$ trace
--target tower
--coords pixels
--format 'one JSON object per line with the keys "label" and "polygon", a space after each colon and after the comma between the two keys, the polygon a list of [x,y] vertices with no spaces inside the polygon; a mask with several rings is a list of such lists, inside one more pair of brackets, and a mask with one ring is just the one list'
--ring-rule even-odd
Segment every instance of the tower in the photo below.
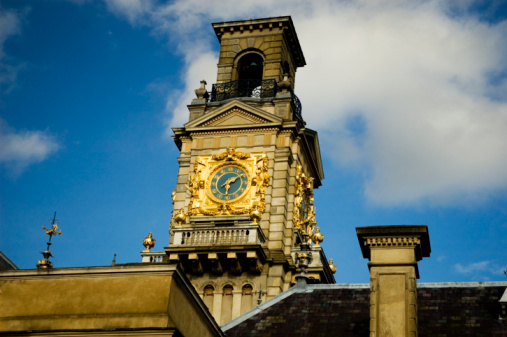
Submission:
{"label": "tower", "polygon": [[324,239],[316,224],[312,189],[319,187],[324,177],[317,133],[306,127],[299,100],[294,93],[296,69],[306,64],[291,17],[272,18],[216,23],[212,25],[220,44],[217,80],[209,93],[204,80],[189,107],[189,121],[182,128],[174,128],[174,140],[180,151],[177,185],[173,195],[173,216],[171,221],[169,246],[165,250],[169,261],[179,264],[205,302],[219,324],[223,324],[254,307],[259,302],[273,297],[290,288],[296,281],[295,277],[302,272],[311,283],[334,283],[333,271],[319,244]]}

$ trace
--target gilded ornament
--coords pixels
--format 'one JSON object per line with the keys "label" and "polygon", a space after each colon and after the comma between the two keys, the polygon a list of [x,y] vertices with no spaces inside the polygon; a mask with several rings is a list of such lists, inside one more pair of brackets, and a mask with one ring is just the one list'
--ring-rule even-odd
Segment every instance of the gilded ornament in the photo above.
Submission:
{"label": "gilded ornament", "polygon": [[260,220],[262,216],[262,212],[259,211],[259,209],[258,205],[254,205],[250,213],[250,218],[254,224],[257,224],[259,220]]}
{"label": "gilded ornament", "polygon": [[181,227],[182,223],[184,223],[185,222],[187,217],[185,213],[183,207],[176,215],[174,218],[178,225],[176,226]]}
{"label": "gilded ornament", "polygon": [[333,259],[330,259],[329,261],[329,265],[330,269],[333,274],[336,273],[337,268],[333,263]]}
{"label": "gilded ornament", "polygon": [[194,164],[194,169],[189,179],[187,187],[191,194],[191,199],[188,206],[188,216],[197,216],[236,215],[250,215],[256,204],[255,210],[262,213],[265,208],[265,188],[269,186],[270,176],[268,172],[268,159],[266,153],[245,153],[237,151],[230,147],[224,152],[219,154],[198,156]]}
{"label": "gilded ornament", "polygon": [[302,166],[297,164],[296,171],[296,177],[294,205],[293,217],[294,227],[307,237],[307,243],[311,243],[313,232],[317,223],[315,216],[313,189],[313,183],[314,179],[311,177],[307,177],[302,171]]}
{"label": "gilded ornament", "polygon": [[143,252],[150,252],[150,249],[154,247],[155,243],[156,240],[152,237],[152,232],[149,232],[149,233],[145,239],[144,237],[143,243],[143,247],[144,245],[145,249]]}
{"label": "gilded ornament", "polygon": [[53,268],[53,264],[50,260],[49,262],[49,257],[53,257],[52,253],[50,252],[51,240],[52,236],[58,235],[62,235],[62,230],[58,231],[58,227],[57,223],[59,222],[56,218],[56,212],[54,212],[54,215],[52,221],[50,218],[52,226],[50,228],[46,228],[44,225],[42,228],[49,237],[49,239],[47,243],[47,247],[45,251],[40,254],[42,254],[44,258],[40,260],[36,263],[36,267],[40,269],[46,269]]}
{"label": "gilded ornament", "polygon": [[176,198],[176,191],[178,190],[174,189],[171,195],[172,201],[173,206]]}
{"label": "gilded ornament", "polygon": [[320,243],[323,242],[324,238],[324,236],[320,231],[319,227],[316,227],[316,229],[315,233],[311,236],[311,240],[315,243],[315,247],[320,247]]}
{"label": "gilded ornament", "polygon": [[225,160],[229,161],[233,160],[234,161],[240,159],[246,159],[250,157],[250,154],[248,154],[240,152],[236,152],[234,148],[228,146],[227,151],[217,155],[212,155],[212,159],[215,160],[220,161]]}

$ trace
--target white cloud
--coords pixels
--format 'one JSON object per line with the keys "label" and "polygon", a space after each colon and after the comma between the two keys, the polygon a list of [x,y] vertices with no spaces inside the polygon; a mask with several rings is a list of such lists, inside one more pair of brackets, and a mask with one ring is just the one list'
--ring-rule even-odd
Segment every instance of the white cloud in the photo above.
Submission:
{"label": "white cloud", "polygon": [[5,10],[0,5],[0,85],[7,85],[7,91],[11,89],[15,83],[18,71],[24,66],[21,64],[12,64],[7,62],[7,57],[4,51],[4,44],[7,39],[12,36],[20,33],[21,28],[20,17],[21,15],[15,11]]}
{"label": "white cloud", "polygon": [[[53,137],[46,131],[16,131],[11,128],[0,118],[0,165],[5,167],[11,175],[15,177],[21,174],[29,165],[43,161],[50,155],[58,150],[59,146]],[[4,51],[4,43],[8,38],[21,32],[21,18],[23,14],[10,10],[6,10],[0,7],[0,85],[8,85],[7,91],[14,86],[18,71],[23,67],[23,64],[13,64],[8,56]]]}
{"label": "white cloud", "polygon": [[55,139],[46,131],[16,131],[9,127],[0,119],[0,165],[6,167],[10,174],[15,177],[20,175],[29,165],[41,162],[57,151],[59,146]]}
{"label": "white cloud", "polygon": [[504,274],[504,268],[501,267],[490,261],[482,261],[480,262],[472,263],[465,265],[459,263],[454,265],[455,271],[460,274],[474,274],[478,277],[485,279],[489,279],[489,275],[500,275]]}
{"label": "white cloud", "polygon": [[460,264],[459,263],[454,266],[456,271],[461,274],[467,274],[479,271],[485,271],[489,270],[490,266],[490,261],[481,261],[483,262],[472,263],[464,266]]}
{"label": "white cloud", "polygon": [[[151,26],[155,35],[166,37],[186,61],[183,74],[185,88],[168,96],[169,125],[182,126],[188,115],[187,108],[201,79],[205,79],[211,84],[215,78],[216,56],[211,47],[214,39],[210,22],[292,14],[308,66],[298,70],[296,92],[303,102],[303,115],[309,126],[321,133],[323,154],[331,156],[338,167],[359,166],[368,172],[364,182],[366,198],[374,203],[382,205],[414,204],[423,201],[435,204],[459,204],[467,200],[477,201],[491,192],[507,189],[507,83],[505,76],[507,69],[507,21],[494,24],[481,21],[475,16],[467,13],[467,4],[442,1],[404,1],[400,0],[370,1],[243,1],[239,7],[236,1],[212,1],[182,0],[164,4],[153,2],[107,0],[109,8],[132,23]],[[360,134],[350,127],[350,118],[359,117],[365,124]],[[449,16],[451,3],[456,15]]]}

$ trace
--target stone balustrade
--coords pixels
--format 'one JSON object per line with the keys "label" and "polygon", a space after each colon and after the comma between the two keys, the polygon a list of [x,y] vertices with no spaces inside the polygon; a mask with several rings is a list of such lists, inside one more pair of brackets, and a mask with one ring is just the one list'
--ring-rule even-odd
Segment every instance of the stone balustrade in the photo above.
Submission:
{"label": "stone balustrade", "polygon": [[264,243],[265,239],[264,235],[259,227],[250,225],[246,226],[220,227],[211,229],[185,228],[174,228],[174,237],[173,246],[195,246],[218,245],[260,245]]}
{"label": "stone balustrade", "polygon": [[149,252],[141,252],[142,260],[142,262],[155,263],[160,263],[164,262],[165,258],[167,257],[165,252],[164,251],[160,252],[151,251]]}

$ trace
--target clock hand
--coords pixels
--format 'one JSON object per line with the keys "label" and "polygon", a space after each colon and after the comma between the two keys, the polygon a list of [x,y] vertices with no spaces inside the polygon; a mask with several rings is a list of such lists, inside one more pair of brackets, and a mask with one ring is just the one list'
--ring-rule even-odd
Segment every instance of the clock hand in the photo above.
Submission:
{"label": "clock hand", "polygon": [[220,186],[223,187],[226,185],[230,185],[230,184],[235,182],[239,177],[240,176],[235,176],[237,177],[232,177],[228,179],[227,179],[225,183]]}
{"label": "clock hand", "polygon": [[235,182],[239,177],[240,176],[235,176],[237,177],[232,177],[226,180],[224,184],[221,185],[221,187],[225,187],[226,192],[225,195],[228,195],[228,191],[230,188],[230,184]]}
{"label": "clock hand", "polygon": [[227,179],[225,183],[220,186],[223,187],[227,185],[230,185],[231,181],[231,179],[232,179],[234,178],[231,178]]}

